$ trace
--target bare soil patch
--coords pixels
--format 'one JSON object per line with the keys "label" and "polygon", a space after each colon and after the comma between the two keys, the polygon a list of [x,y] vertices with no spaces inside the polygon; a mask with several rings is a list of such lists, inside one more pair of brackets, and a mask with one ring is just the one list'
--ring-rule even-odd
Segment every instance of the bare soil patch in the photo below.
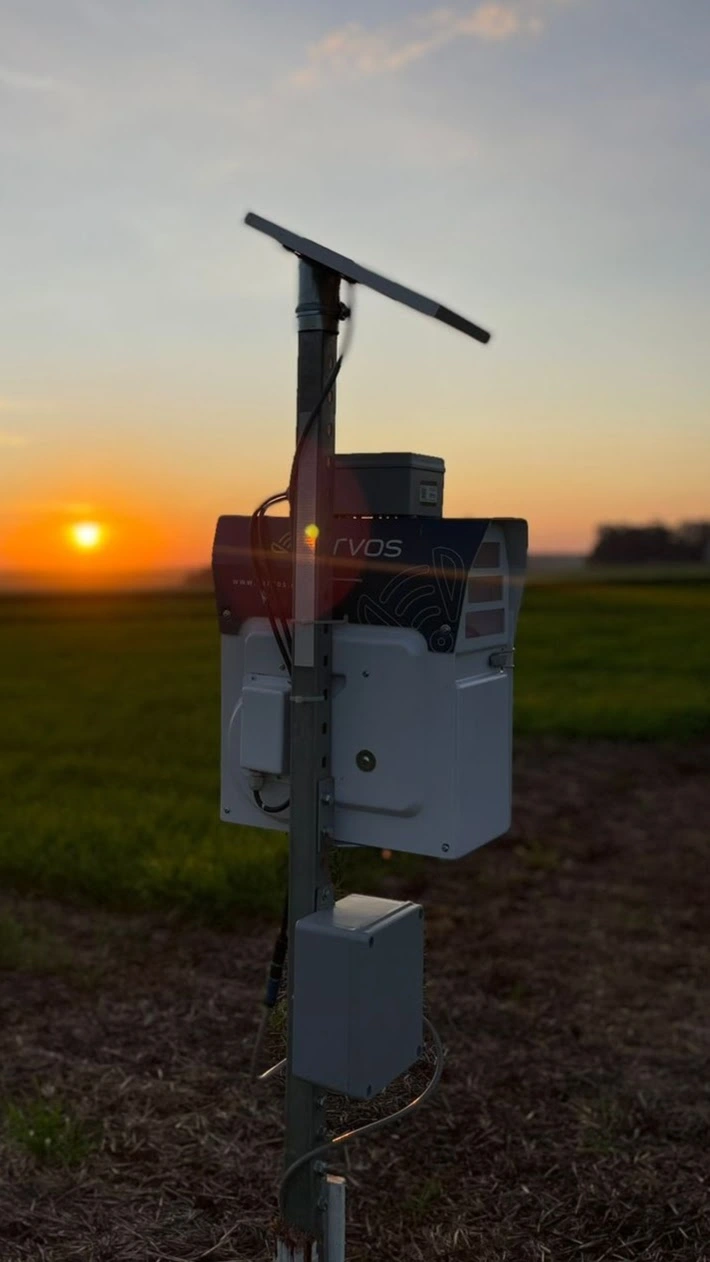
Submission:
{"label": "bare soil patch", "polygon": [[[518,751],[515,825],[510,836],[456,865],[434,864],[405,885],[391,877],[385,891],[424,901],[428,939],[428,1009],[448,1048],[445,1077],[435,1102],[400,1127],[353,1146],[347,1156],[350,1262],[442,1258],[489,1262],[710,1259],[710,748],[528,743]],[[0,1127],[0,1262],[171,1262],[269,1259],[281,1141],[280,1079],[251,1091],[246,1075],[274,926],[259,923],[221,934],[156,917],[123,917],[6,896],[0,906],[36,943],[28,952],[13,946],[0,973],[0,1083],[5,1121]],[[36,1158],[8,1120],[7,1104],[26,1109],[39,1103],[69,1114],[86,1138],[70,1165]],[[387,1112],[427,1078],[425,1064],[367,1110]],[[348,1105],[347,1120],[356,1125],[364,1111]],[[343,1102],[333,1101],[334,1125],[344,1117]],[[279,1055],[277,1030],[265,1057]]]}

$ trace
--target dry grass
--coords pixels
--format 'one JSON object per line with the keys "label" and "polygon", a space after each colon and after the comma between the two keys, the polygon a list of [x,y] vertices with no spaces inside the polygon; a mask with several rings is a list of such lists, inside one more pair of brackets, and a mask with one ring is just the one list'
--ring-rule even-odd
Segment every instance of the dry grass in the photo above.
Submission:
{"label": "dry grass", "polygon": [[[680,1262],[710,1257],[710,1094],[706,1077],[710,1045],[710,944],[707,931],[708,884],[709,750],[592,745],[522,749],[514,834],[458,865],[428,867],[405,892],[425,901],[428,927],[428,1005],[448,1048],[447,1070],[437,1101],[408,1123],[347,1152],[349,1262],[446,1259],[476,1262]],[[6,1123],[0,1139],[0,1262],[237,1262],[269,1259],[281,1139],[280,1079],[252,1092],[246,1074],[272,926],[255,924],[239,933],[213,933],[151,916],[124,918],[8,899],[5,912],[19,923],[38,923],[65,946],[73,966],[52,976],[44,964],[0,973],[0,1091],[6,1109],[53,1101],[91,1141],[76,1165],[39,1161]],[[346,1111],[351,1122],[398,1101],[427,1074],[421,1067],[387,1099]],[[344,1117],[344,1102],[332,1101],[334,1125]],[[280,1031],[264,1055],[278,1055]]]}

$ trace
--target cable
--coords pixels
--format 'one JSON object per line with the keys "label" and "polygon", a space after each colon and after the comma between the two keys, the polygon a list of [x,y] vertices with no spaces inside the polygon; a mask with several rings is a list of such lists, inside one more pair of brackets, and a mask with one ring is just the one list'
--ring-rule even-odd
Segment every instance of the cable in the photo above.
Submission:
{"label": "cable", "polygon": [[288,645],[277,624],[273,610],[270,595],[270,578],[264,556],[263,540],[261,530],[261,524],[264,514],[262,505],[253,513],[250,529],[250,542],[253,565],[259,591],[271,629],[287,670],[291,671],[291,660]]}
{"label": "cable", "polygon": [[269,1016],[277,1002],[282,978],[288,943],[288,895],[284,899],[280,929],[275,942],[267,977],[266,989],[263,1004],[263,1010],[250,1062],[250,1081],[254,1081],[256,1077],[256,1067],[268,1024]]}
{"label": "cable", "polygon": [[293,515],[293,509],[298,468],[304,447],[313,425],[337,378],[352,338],[354,299],[354,285],[349,283],[348,291],[349,305],[341,305],[340,318],[351,320],[344,338],[341,352],[317,402],[309,414],[298,438],[291,467],[288,490],[268,497],[253,512],[250,524],[250,550],[257,584],[276,643],[287,671],[291,674],[292,666],[292,638],[287,615],[283,610],[276,609],[272,593],[272,583],[269,567],[268,555],[263,536],[263,520],[269,508],[280,502],[289,502]]}
{"label": "cable", "polygon": [[[256,545],[256,554],[263,571],[265,592],[262,590],[262,598],[271,594],[273,590],[269,564],[270,554],[265,544],[262,528],[267,509],[277,503],[282,502],[288,502],[288,492],[282,492],[270,497],[257,509],[253,520]],[[292,657],[292,641],[291,632],[288,622],[288,610],[275,608],[272,610],[279,621],[282,635],[289,657],[289,662]],[[287,668],[290,672],[290,666],[287,662]]]}
{"label": "cable", "polygon": [[256,1081],[263,1082],[268,1080],[287,1065],[287,1058],[285,1057],[273,1065],[267,1070],[257,1076]]}
{"label": "cable", "polygon": [[348,304],[343,304],[341,318],[349,321],[343,340],[341,351],[322,391],[321,395],[304,423],[297,441],[290,473],[288,495],[292,510],[295,498],[295,491],[298,467],[303,450],[311,429],[335,383],[345,357],[349,351],[353,333],[354,321],[354,282],[348,282]]}
{"label": "cable", "polygon": [[[390,1124],[401,1119],[422,1105],[433,1093],[438,1085],[442,1075],[444,1063],[444,1051],[439,1034],[429,1019],[424,1017],[424,1022],[433,1040],[436,1054],[436,1062],[434,1072],[426,1088],[413,1100],[395,1112],[377,1120],[344,1133],[305,1153],[289,1166],[282,1177],[279,1188],[279,1206],[281,1214],[284,1215],[284,1195],[286,1186],[294,1174],[303,1166],[318,1156],[326,1154],[334,1148],[355,1138],[370,1135]],[[275,1073],[278,1066],[274,1066],[268,1073]]]}
{"label": "cable", "polygon": [[284,636],[283,618],[281,629],[277,622],[271,599],[271,583],[262,529],[263,520],[268,509],[277,503],[286,501],[288,497],[285,491],[267,498],[253,512],[250,523],[250,547],[251,557],[258,588],[273,635],[287,671],[291,673],[290,631]]}

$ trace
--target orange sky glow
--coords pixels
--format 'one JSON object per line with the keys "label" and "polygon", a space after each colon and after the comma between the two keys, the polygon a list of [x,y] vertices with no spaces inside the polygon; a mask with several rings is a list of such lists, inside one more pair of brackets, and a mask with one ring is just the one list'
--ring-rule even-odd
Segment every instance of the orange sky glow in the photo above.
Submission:
{"label": "orange sky glow", "polygon": [[[710,436],[707,361],[707,260],[710,250],[708,45],[710,5],[686,4],[682,21],[665,0],[524,0],[454,0],[445,7],[405,3],[346,5],[281,5],[276,25],[267,5],[109,0],[58,5],[55,0],[5,5],[0,88],[7,123],[1,130],[0,303],[0,585],[110,586],[137,577],[207,568],[218,516],[246,512],[288,483],[295,424],[297,263],[242,221],[253,210],[435,299],[493,332],[486,348],[357,285],[353,305],[352,340],[338,385],[338,452],[415,451],[445,459],[445,516],[518,516],[529,520],[531,553],[588,553],[600,524],[695,521],[710,516]],[[72,530],[84,522],[102,529],[85,547]]]}
{"label": "orange sky glow", "polygon": [[[259,417],[249,426],[224,423],[224,439],[202,442],[200,423],[184,424],[181,445],[173,438],[172,462],[165,459],[160,440],[147,428],[143,445],[134,447],[107,418],[106,432],[116,437],[105,464],[92,459],[77,473],[77,461],[67,452],[60,461],[42,461],[30,448],[10,455],[25,468],[25,482],[34,492],[33,498],[7,496],[0,518],[0,576],[24,575],[35,584],[81,588],[128,584],[135,577],[199,570],[208,567],[216,519],[221,513],[248,513],[266,496],[286,483],[291,454],[292,422],[284,407],[271,418],[271,433],[281,441],[259,442]],[[664,433],[648,433],[642,452],[634,433],[612,435],[597,428],[583,441],[582,427],[557,430],[554,443],[540,444],[534,423],[511,440],[503,424],[487,425],[477,418],[469,427],[456,421],[430,445],[430,453],[445,457],[445,515],[450,516],[523,516],[531,523],[531,552],[582,553],[591,548],[599,522],[664,520],[671,522],[705,515],[706,491],[703,460],[690,472],[687,459],[673,463],[673,447]],[[359,437],[362,450],[376,450],[383,445],[376,417],[353,433],[353,411],[359,411],[354,380],[355,406],[344,388],[340,450],[352,449]],[[426,450],[426,395],[420,416],[411,411],[387,436],[389,448],[405,450],[408,424],[412,424],[416,449]],[[77,546],[76,529],[93,523],[100,528],[93,547]],[[284,359],[290,369],[293,347],[285,348]],[[56,497],[57,484],[68,490],[63,498]]]}
{"label": "orange sky glow", "polygon": [[[70,586],[91,586],[101,583],[103,577],[154,571],[176,563],[168,544],[169,532],[157,521],[120,511],[115,508],[69,502],[64,506],[38,508],[21,516],[8,531],[4,542],[2,562],[8,570],[66,581]],[[98,538],[93,543],[91,526],[98,527]]]}

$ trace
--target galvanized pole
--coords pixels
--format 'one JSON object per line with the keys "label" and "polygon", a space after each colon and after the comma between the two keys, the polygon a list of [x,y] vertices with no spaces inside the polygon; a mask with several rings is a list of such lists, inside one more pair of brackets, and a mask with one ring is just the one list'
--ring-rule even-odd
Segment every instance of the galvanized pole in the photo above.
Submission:
{"label": "galvanized pole", "polygon": [[[328,544],[333,513],[333,467],[336,393],[332,388],[309,429],[299,456],[291,520],[294,555],[294,607],[290,761],[289,950],[289,1001],[285,1168],[323,1141],[325,1121],[321,1090],[294,1076],[291,1069],[293,994],[298,982],[293,950],[295,922],[334,901],[327,865],[327,851],[333,823],[333,786],[331,776],[331,570]],[[338,274],[301,258],[299,263],[297,425],[298,439],[322,395],[335,364],[340,311]],[[309,1162],[290,1179],[285,1190],[285,1230],[279,1246],[279,1257],[310,1257],[310,1248],[296,1244],[298,1232],[317,1243],[319,1258],[324,1259],[324,1221],[328,1190],[324,1176]]]}

